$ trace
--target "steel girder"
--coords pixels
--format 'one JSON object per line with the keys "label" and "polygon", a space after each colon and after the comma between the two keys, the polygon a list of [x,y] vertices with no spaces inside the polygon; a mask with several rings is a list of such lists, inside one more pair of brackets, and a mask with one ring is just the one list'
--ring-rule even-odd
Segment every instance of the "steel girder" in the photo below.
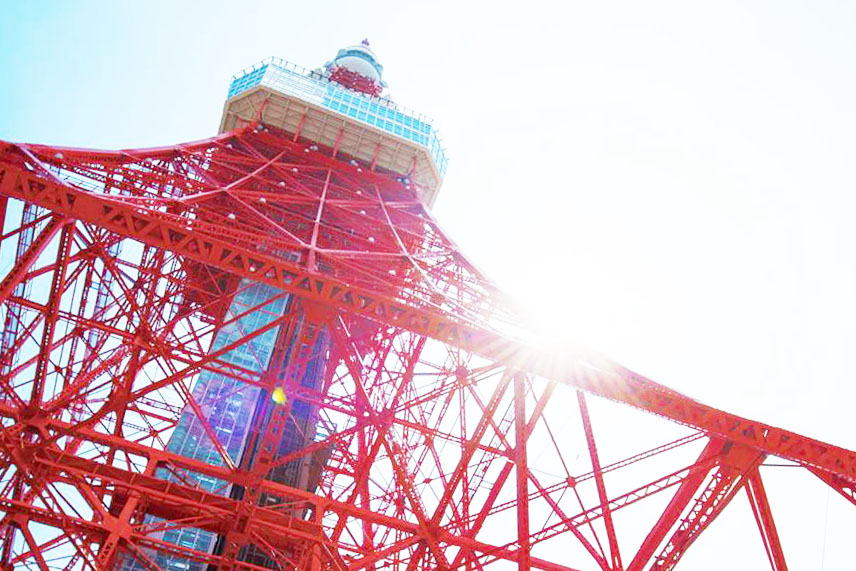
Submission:
{"label": "steel girder", "polygon": [[[772,569],[786,569],[783,549],[758,466],[770,455],[786,458],[853,502],[856,453],[703,405],[590,352],[570,348],[557,356],[530,345],[497,289],[474,268],[423,207],[410,183],[261,125],[253,125],[209,140],[159,149],[107,152],[2,143],[0,147],[0,194],[6,221],[0,241],[0,256],[9,268],[0,282],[4,327],[0,379],[0,534],[2,567],[111,569],[133,559],[142,568],[156,568],[159,554],[228,569],[262,569],[239,557],[249,544],[283,569],[479,569],[506,561],[522,569],[670,569],[742,489],[746,491]],[[250,430],[259,454],[234,458],[193,388],[203,371],[267,393],[280,386],[288,399]],[[316,330],[329,332],[323,381],[318,389],[295,382],[310,358],[298,351],[280,359],[282,371],[262,371],[227,358],[228,352],[280,329],[299,331],[298,346],[311,346]],[[228,304],[249,283],[267,283],[291,301],[289,311],[212,349],[214,334],[242,323]],[[642,431],[606,429],[603,398],[663,417],[665,444]],[[204,461],[185,457],[166,448],[183,412],[197,419],[214,452]],[[315,425],[296,450],[275,451],[298,400],[314,410]],[[312,459],[319,466],[311,484],[282,485],[266,477],[272,470]],[[204,530],[222,538],[213,552],[163,541],[168,529]],[[643,531],[637,542],[625,538],[628,526]],[[244,314],[266,310],[263,301]],[[221,486],[205,490],[202,478]],[[591,403],[580,391],[602,398]]]}

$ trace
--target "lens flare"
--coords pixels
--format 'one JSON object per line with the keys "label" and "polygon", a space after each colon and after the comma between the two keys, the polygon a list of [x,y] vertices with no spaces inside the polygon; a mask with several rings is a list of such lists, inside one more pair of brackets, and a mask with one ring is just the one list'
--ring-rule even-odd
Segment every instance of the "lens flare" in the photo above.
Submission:
{"label": "lens flare", "polygon": [[280,387],[276,387],[271,394],[271,398],[276,404],[281,405],[285,404],[287,399],[284,390]]}

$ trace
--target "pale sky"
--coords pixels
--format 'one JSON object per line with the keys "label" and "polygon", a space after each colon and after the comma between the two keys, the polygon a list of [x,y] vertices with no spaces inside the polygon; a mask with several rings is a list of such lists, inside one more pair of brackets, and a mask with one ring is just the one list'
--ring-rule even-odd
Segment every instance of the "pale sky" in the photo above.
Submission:
{"label": "pale sky", "polygon": [[[7,2],[0,12],[0,139],[99,148],[161,146],[215,135],[231,74],[272,54],[310,68],[332,59],[337,49],[367,37],[382,63],[393,99],[436,119],[452,161],[434,213],[468,256],[532,311],[545,329],[592,347],[645,375],[711,405],[856,450],[853,416],[854,376],[851,356],[856,346],[856,201],[852,195],[856,178],[856,4],[848,2],[422,2],[318,2],[218,3]],[[773,474],[770,493],[791,569],[849,569],[848,537],[856,524],[856,510],[833,497],[804,477]],[[701,540],[684,559],[681,568],[710,569]]]}

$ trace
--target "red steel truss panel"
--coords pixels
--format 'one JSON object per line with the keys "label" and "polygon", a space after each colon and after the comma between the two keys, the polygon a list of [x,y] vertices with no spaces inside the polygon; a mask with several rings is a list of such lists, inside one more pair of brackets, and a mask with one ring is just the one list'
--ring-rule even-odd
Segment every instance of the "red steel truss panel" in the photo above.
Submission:
{"label": "red steel truss panel", "polygon": [[[757,545],[774,570],[786,569],[785,553],[759,468],[771,454],[789,461],[855,504],[856,453],[703,405],[592,353],[573,349],[557,355],[529,345],[501,295],[439,228],[410,183],[261,125],[253,125],[204,141],[156,149],[110,152],[0,143],[0,204],[5,222],[0,239],[0,324],[0,569],[114,569],[133,558],[143,568],[156,568],[159,553],[229,569],[264,569],[238,556],[250,544],[281,569],[603,569],[670,569],[737,495],[745,492],[759,535]],[[279,386],[287,397],[251,434],[260,451],[251,460],[231,458],[190,389],[202,371],[216,372],[270,394]],[[298,352],[282,364],[285,382],[223,358],[226,352],[278,326],[294,331],[305,348],[322,327],[329,335],[323,382],[316,390],[291,381],[310,358]],[[262,328],[230,339],[228,346],[211,349],[214,332],[233,323],[229,301],[247,280],[267,284],[294,300],[292,309]],[[165,445],[183,413],[197,416],[217,451],[208,462],[171,453]],[[316,409],[320,429],[294,451],[277,456],[275,446],[297,398]],[[284,485],[265,478],[269,471],[300,459],[322,459],[310,485]],[[215,532],[221,539],[211,553],[162,540],[162,531],[179,527]],[[626,425],[608,430],[601,414],[610,401],[659,416],[664,430],[647,431],[649,419],[629,411]],[[190,472],[245,490],[241,497],[203,490]]]}

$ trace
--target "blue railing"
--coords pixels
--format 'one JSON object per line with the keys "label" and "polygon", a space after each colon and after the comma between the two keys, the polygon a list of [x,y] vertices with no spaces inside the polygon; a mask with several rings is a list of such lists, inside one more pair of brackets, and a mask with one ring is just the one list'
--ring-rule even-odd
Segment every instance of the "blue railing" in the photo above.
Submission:
{"label": "blue railing", "polygon": [[228,93],[229,98],[259,85],[263,85],[284,93],[298,97],[308,102],[337,112],[352,119],[426,147],[442,178],[445,174],[448,160],[437,132],[433,127],[431,118],[412,111],[389,100],[355,92],[329,80],[318,72],[311,71],[278,58],[269,58],[233,76]]}

